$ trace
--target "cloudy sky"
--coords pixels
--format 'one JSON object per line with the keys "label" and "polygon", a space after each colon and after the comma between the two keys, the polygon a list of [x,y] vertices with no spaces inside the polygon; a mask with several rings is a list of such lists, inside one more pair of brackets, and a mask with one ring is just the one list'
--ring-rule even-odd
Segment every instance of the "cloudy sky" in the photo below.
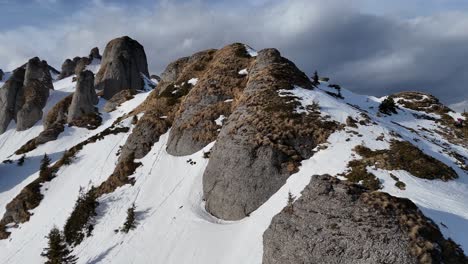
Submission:
{"label": "cloudy sky", "polygon": [[257,49],[275,47],[307,73],[317,70],[323,75],[331,77],[333,81],[359,93],[381,95],[403,90],[418,90],[434,94],[447,104],[461,103],[459,108],[468,107],[468,1],[464,0],[282,0],[219,0],[139,0],[127,1],[93,0],[0,0],[0,68],[6,71],[21,65],[30,57],[37,56],[59,69],[64,58],[87,55],[92,47],[97,46],[102,50],[110,39],[127,34],[144,45],[152,73],[160,73],[168,63],[179,57],[208,48],[218,48],[233,42],[243,42]]}

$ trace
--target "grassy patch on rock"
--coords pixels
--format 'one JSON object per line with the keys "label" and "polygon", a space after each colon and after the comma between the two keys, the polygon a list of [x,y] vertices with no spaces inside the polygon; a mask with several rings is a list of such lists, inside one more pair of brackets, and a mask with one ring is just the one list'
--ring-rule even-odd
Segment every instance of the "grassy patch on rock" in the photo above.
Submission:
{"label": "grassy patch on rock", "polygon": [[406,141],[401,141],[393,140],[390,144],[390,149],[378,150],[373,151],[364,146],[358,146],[354,149],[356,153],[363,157],[362,161],[369,166],[375,166],[378,168],[388,170],[403,170],[407,171],[416,177],[431,180],[438,179],[446,181],[458,178],[458,176],[455,171],[444,163],[428,155],[427,155],[418,148]]}

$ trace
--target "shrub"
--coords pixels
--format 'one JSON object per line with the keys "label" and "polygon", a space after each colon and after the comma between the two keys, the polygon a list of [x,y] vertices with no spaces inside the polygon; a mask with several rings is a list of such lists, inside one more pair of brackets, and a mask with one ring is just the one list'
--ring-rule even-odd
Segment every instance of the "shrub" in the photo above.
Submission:
{"label": "shrub", "polygon": [[44,252],[40,255],[47,258],[46,264],[72,264],[76,263],[77,259],[71,252],[65,242],[62,234],[55,226],[50,232],[48,236],[47,235],[48,241],[48,247],[44,248]]}
{"label": "shrub", "polygon": [[64,234],[66,242],[71,245],[75,246],[81,243],[85,236],[90,236],[92,232],[93,228],[92,221],[96,214],[96,209],[98,205],[96,192],[94,186],[88,192],[84,193],[83,189],[80,189],[80,193],[75,205],[74,209],[69,218],[68,218],[64,227]]}
{"label": "shrub", "polygon": [[48,180],[52,179],[54,176],[54,171],[50,166],[51,161],[47,154],[44,154],[43,158],[42,158],[40,166],[39,177],[43,179]]}
{"label": "shrub", "polygon": [[386,114],[391,115],[392,113],[397,114],[397,110],[396,112],[397,107],[393,98],[391,97],[387,97],[379,106],[379,111],[382,113]]}
{"label": "shrub", "polygon": [[286,212],[290,214],[293,214],[294,212],[294,208],[293,206],[295,198],[290,191],[289,193],[288,191],[288,198]]}
{"label": "shrub", "polygon": [[20,159],[17,161],[17,165],[20,166],[22,166],[24,163],[26,156],[24,155],[22,155]]}
{"label": "shrub", "polygon": [[136,125],[138,122],[138,117],[139,116],[135,115],[132,117],[132,121],[131,124]]}
{"label": "shrub", "polygon": [[320,79],[318,75],[317,71],[315,71],[312,78],[313,84],[314,85],[316,86],[320,84],[320,80],[319,82]]}
{"label": "shrub", "polygon": [[122,232],[127,233],[131,230],[135,229],[136,227],[136,219],[135,208],[136,210],[135,204],[132,204],[132,206],[128,208],[127,213],[127,217],[125,222],[122,228],[121,229]]}

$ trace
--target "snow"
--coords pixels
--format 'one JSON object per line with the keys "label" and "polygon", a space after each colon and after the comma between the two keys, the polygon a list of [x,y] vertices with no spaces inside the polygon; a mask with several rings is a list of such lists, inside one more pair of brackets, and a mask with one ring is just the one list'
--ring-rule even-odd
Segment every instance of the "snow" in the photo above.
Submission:
{"label": "snow", "polygon": [[247,69],[243,69],[239,71],[238,74],[241,75],[248,75],[248,73]]}
{"label": "snow", "polygon": [[252,57],[254,57],[258,56],[258,55],[257,51],[250,47],[251,46],[245,45],[246,50],[248,54]]}
{"label": "snow", "polygon": [[[340,90],[344,99],[339,99],[328,94],[337,92],[323,82],[314,91],[295,86],[292,90],[278,90],[279,96],[288,96],[301,104],[295,111],[307,114],[307,109],[314,101],[318,103],[323,116],[344,124],[349,115],[358,121],[363,119],[362,113],[366,113],[371,119],[369,124],[337,131],[328,138],[327,148],[317,147],[317,153],[309,159],[302,161],[299,171],[291,176],[280,190],[248,217],[239,221],[223,221],[215,218],[204,210],[202,184],[202,176],[209,160],[202,155],[213,147],[214,141],[198,152],[187,156],[172,156],[166,152],[169,133],[164,134],[147,155],[139,160],[142,164],[134,174],[135,184],[123,186],[99,199],[100,204],[93,234],[74,249],[73,253],[79,257],[78,263],[208,263],[261,263],[263,253],[262,236],[274,216],[285,207],[289,191],[298,198],[313,175],[324,174],[336,175],[348,171],[347,162],[360,157],[352,149],[360,144],[374,150],[388,148],[391,139],[398,139],[395,133],[419,147],[423,151],[452,167],[459,174],[459,179],[446,182],[436,180],[430,181],[417,178],[404,171],[389,171],[377,169],[372,166],[366,168],[381,180],[384,191],[396,196],[409,198],[429,217],[437,223],[445,236],[451,238],[468,253],[468,208],[468,174],[457,166],[457,161],[447,153],[453,150],[468,158],[468,150],[461,146],[454,145],[435,132],[441,126],[432,120],[414,118],[419,112],[402,107],[395,116],[378,115],[378,105],[384,98],[359,95],[345,89]],[[131,132],[107,136],[102,140],[86,145],[78,154],[73,163],[60,169],[57,177],[41,188],[44,198],[38,207],[34,209],[30,221],[10,229],[13,235],[7,240],[0,240],[0,263],[43,263],[44,259],[40,255],[47,242],[45,237],[54,225],[62,228],[72,209],[80,188],[100,184],[111,174],[118,160],[117,152]],[[13,164],[0,164],[0,214],[5,213],[5,205],[20,192],[23,187],[38,177],[37,169],[43,154],[48,153],[53,161],[57,160],[65,150],[108,127],[119,117],[131,111],[145,100],[149,91],[137,95],[110,113],[102,113],[103,123],[96,131],[67,126],[57,140],[47,143],[28,153],[24,165],[20,167],[15,163],[19,156],[12,154],[17,148],[41,132],[43,123],[39,122],[33,128],[20,132],[15,131],[13,122],[7,131],[0,136],[0,159],[13,159]],[[55,82],[46,110],[75,89],[70,77]],[[134,202],[137,207],[137,228],[126,234],[113,232],[125,222],[127,210]],[[406,190],[397,189],[390,173],[395,175],[406,184]],[[226,116],[221,115],[214,122],[221,127]],[[120,122],[122,126],[132,127],[130,118]],[[106,101],[101,99],[97,107],[101,110]],[[194,78],[187,82],[195,86],[198,79]],[[383,134],[384,140],[376,140]],[[187,160],[197,162],[190,165]]]}
{"label": "snow", "polygon": [[466,117],[462,115],[463,114],[456,112],[451,112],[453,111],[449,112],[448,111],[448,115],[452,117],[454,120],[463,119],[461,120],[466,120]]}
{"label": "snow", "polygon": [[198,78],[190,78],[192,79],[188,80],[188,83],[194,86],[197,84],[198,80]]}
{"label": "snow", "polygon": [[93,58],[93,59],[90,64],[85,67],[86,70],[90,70],[92,72],[96,74],[99,71],[101,63],[101,60],[96,58]]}
{"label": "snow", "polygon": [[223,125],[223,121],[224,121],[226,117],[224,115],[220,115],[215,121],[216,125],[221,126]]}
{"label": "snow", "polygon": [[223,102],[233,102],[233,99],[227,99]]}

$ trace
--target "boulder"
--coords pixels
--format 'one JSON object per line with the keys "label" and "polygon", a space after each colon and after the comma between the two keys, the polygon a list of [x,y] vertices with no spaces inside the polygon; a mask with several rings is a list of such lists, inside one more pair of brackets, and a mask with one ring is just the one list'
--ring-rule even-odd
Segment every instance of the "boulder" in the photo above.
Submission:
{"label": "boulder", "polygon": [[96,76],[95,85],[97,89],[104,91],[103,98],[109,99],[120,91],[125,89],[140,90],[144,88],[144,81],[141,75],[149,76],[146,56],[143,46],[136,41],[127,36],[111,40],[107,45],[104,52],[100,69]]}
{"label": "boulder", "polygon": [[67,119],[68,119],[68,123],[83,116],[96,113],[95,106],[99,100],[96,94],[94,87],[94,75],[91,71],[85,70],[78,74],[76,89],[73,95],[71,103],[69,107]]}
{"label": "boulder", "polygon": [[468,260],[459,246],[452,241],[444,238],[436,224],[424,216],[418,208],[410,200],[391,196],[385,193],[372,192],[359,185],[343,182],[328,175],[313,176],[307,187],[302,191],[302,195],[293,203],[288,205],[278,214],[273,218],[268,229],[263,234],[263,264],[270,264],[290,263],[289,264],[316,263],[347,264],[384,263],[399,263],[406,264],[429,263],[467,263]]}

